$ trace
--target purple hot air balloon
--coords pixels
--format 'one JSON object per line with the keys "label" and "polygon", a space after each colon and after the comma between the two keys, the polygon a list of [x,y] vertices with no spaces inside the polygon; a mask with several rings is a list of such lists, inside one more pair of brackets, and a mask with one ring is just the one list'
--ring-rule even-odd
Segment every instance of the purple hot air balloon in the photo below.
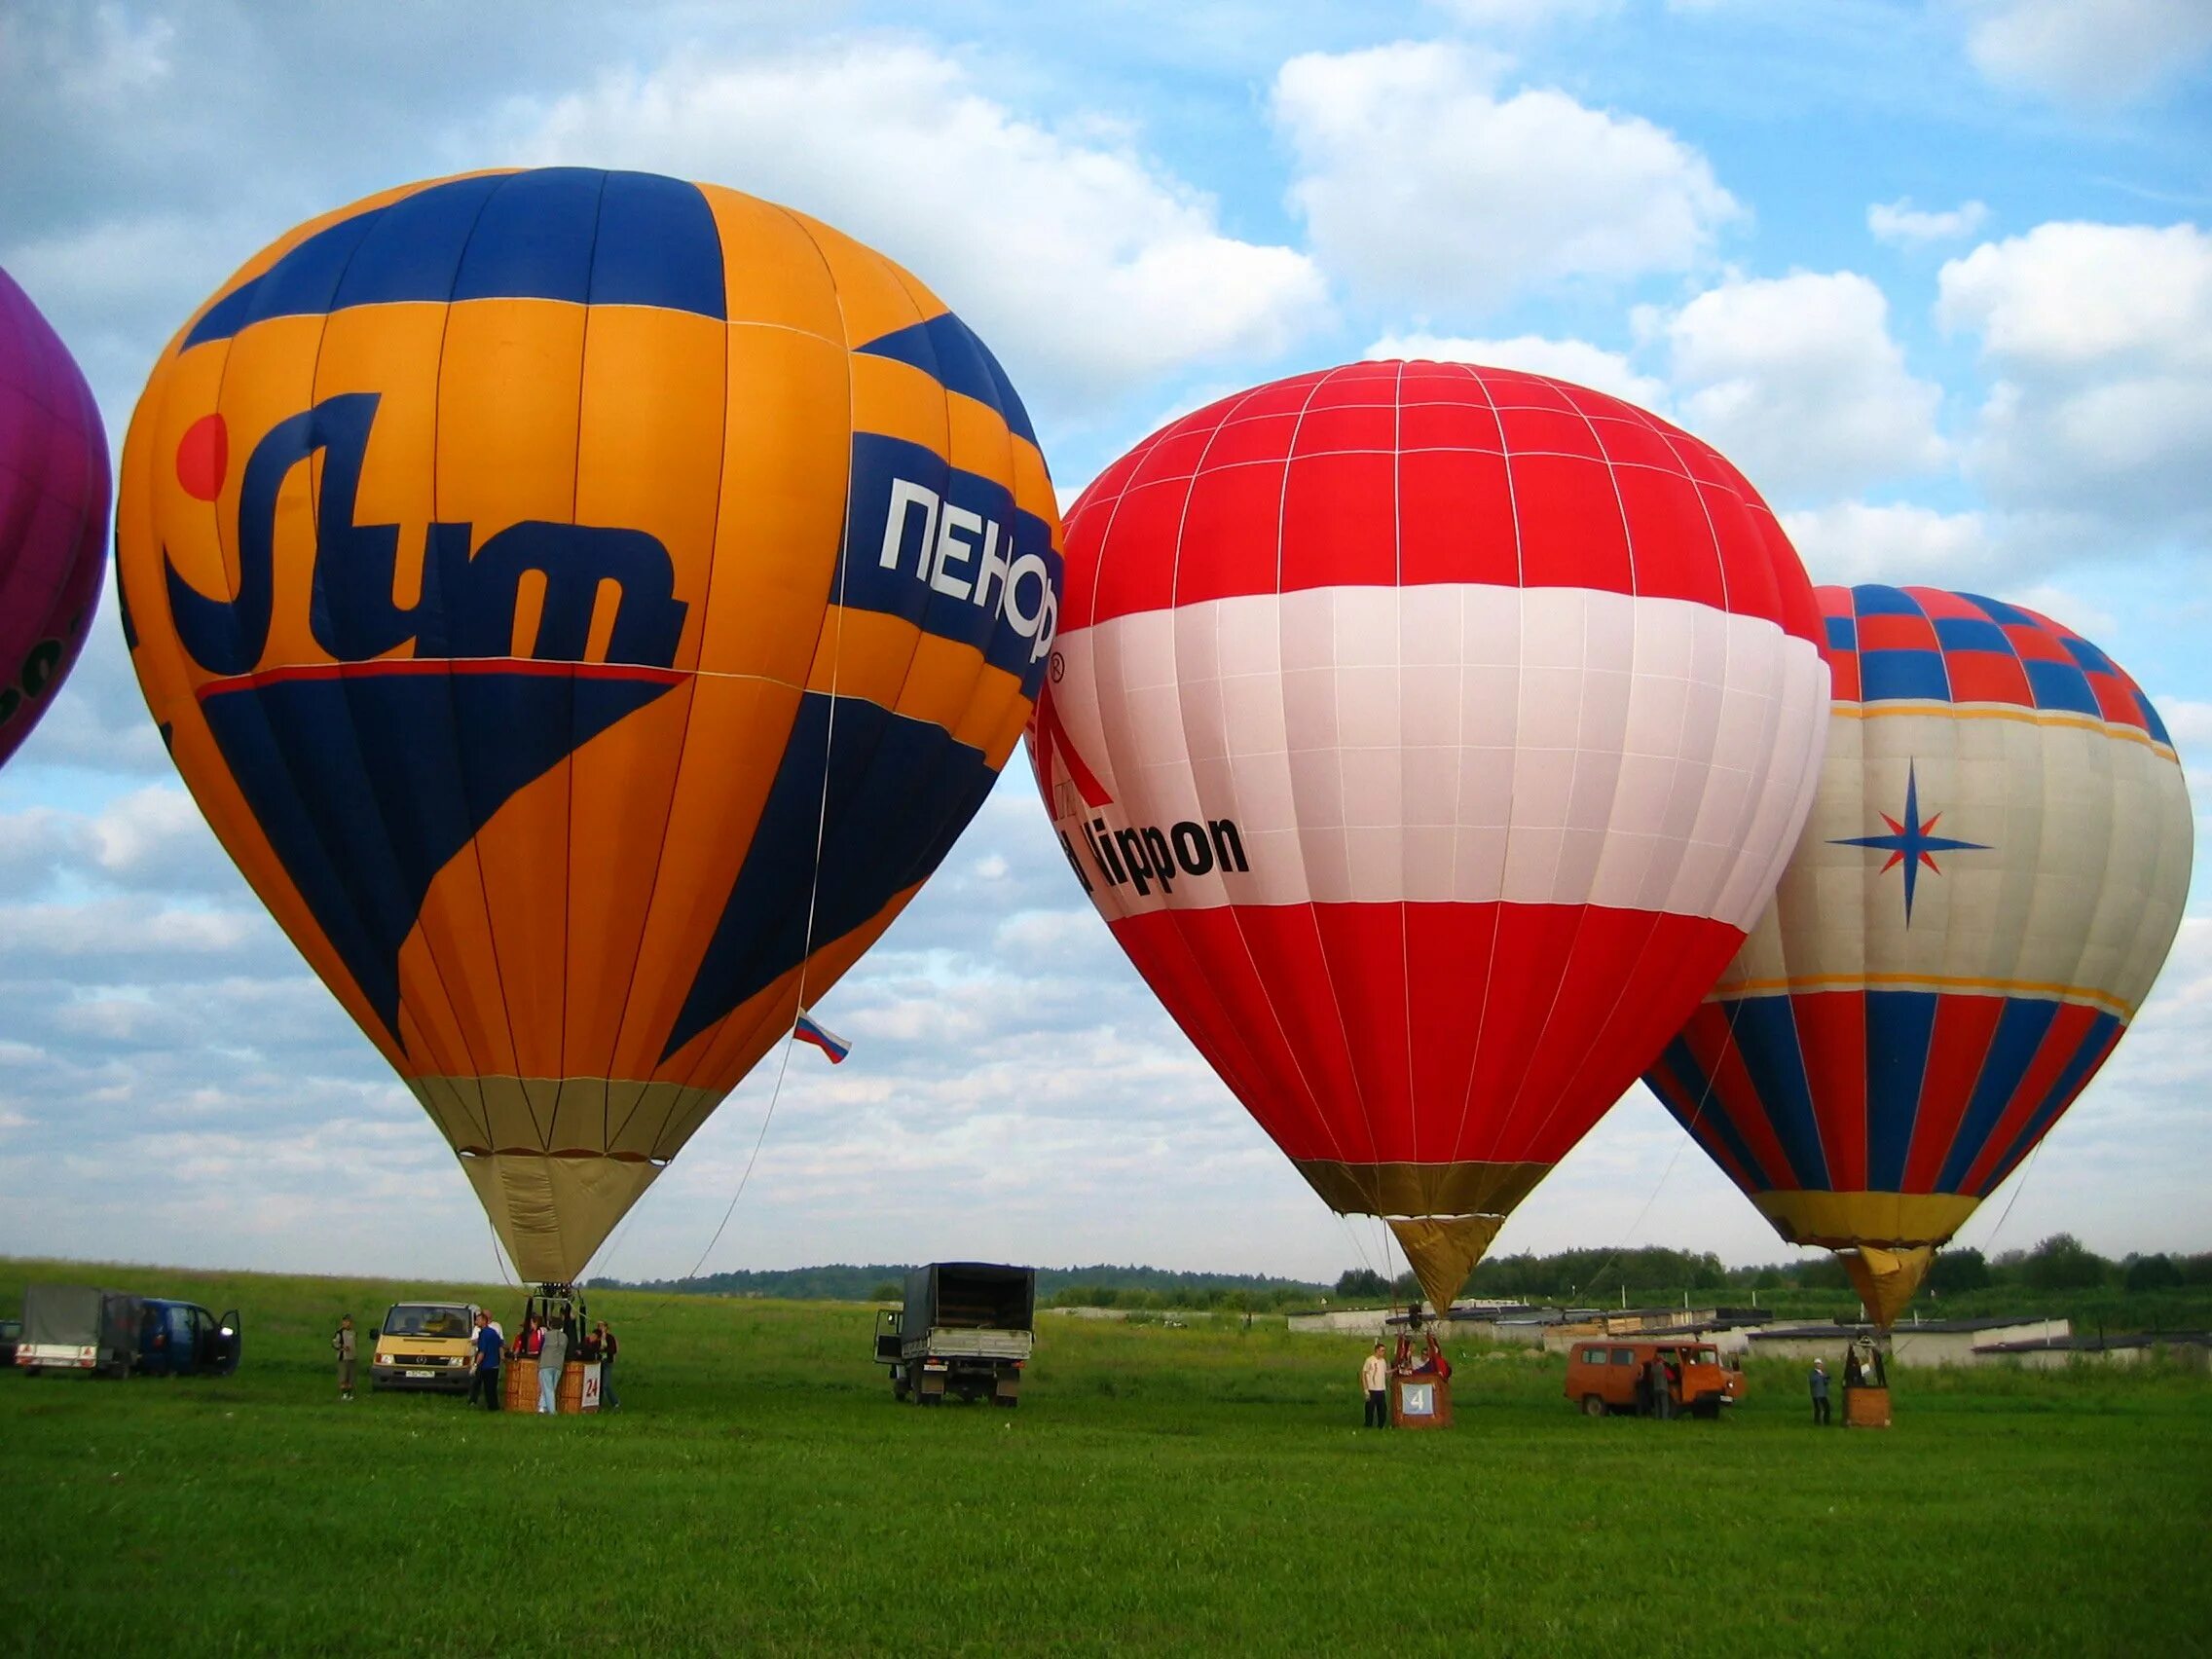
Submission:
{"label": "purple hot air balloon", "polygon": [[96,405],[83,375],[50,324],[5,271],[0,271],[0,764],[13,755],[36,723],[82,647],[102,583],[110,496],[109,453]]}

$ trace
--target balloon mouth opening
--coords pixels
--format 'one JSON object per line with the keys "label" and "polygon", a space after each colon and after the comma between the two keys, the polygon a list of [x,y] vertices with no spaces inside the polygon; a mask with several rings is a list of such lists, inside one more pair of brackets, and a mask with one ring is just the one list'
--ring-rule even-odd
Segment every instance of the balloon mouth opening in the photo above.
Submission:
{"label": "balloon mouth opening", "polygon": [[466,1160],[521,1157],[574,1161],[595,1160],[652,1166],[657,1169],[666,1166],[670,1160],[633,1151],[614,1151],[587,1148],[547,1149],[542,1147],[523,1146],[496,1148],[480,1145],[455,1147],[456,1155]]}

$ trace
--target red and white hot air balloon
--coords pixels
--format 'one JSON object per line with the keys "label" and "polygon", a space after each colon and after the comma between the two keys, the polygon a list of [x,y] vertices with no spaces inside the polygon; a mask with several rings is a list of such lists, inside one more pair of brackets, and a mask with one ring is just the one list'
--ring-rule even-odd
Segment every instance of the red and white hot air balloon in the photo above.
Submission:
{"label": "red and white hot air balloon", "polygon": [[1766,503],[1712,448],[1621,400],[1538,376],[1456,364],[1370,362],[1287,379],[1215,403],[1159,431],[1098,477],[1068,516],[1065,607],[1031,741],[1041,786],[1072,865],[1138,970],[1232,1089],[1334,1210],[1387,1217],[1434,1304],[1446,1304],[1512,1208],[1639,1077],[1709,988],[1766,903],[1809,807],[1825,740],[1829,682],[1809,581]]}

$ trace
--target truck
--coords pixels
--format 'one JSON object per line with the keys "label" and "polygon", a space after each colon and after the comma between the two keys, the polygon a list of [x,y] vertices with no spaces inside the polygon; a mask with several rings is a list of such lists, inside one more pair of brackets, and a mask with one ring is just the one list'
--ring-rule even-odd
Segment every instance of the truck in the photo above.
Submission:
{"label": "truck", "polygon": [[32,1285],[25,1292],[21,1333],[13,1362],[29,1377],[52,1371],[80,1371],[115,1378],[129,1376],[228,1375],[237,1369],[240,1353],[240,1316],[235,1309],[218,1318],[196,1304],[84,1286]]}
{"label": "truck", "polygon": [[938,1406],[950,1393],[969,1403],[986,1396],[1009,1410],[1018,1404],[1020,1382],[1034,1343],[1035,1269],[995,1264],[950,1262],[916,1267],[908,1272],[903,1308],[879,1309],[875,1343],[875,1362],[888,1367],[894,1398]]}

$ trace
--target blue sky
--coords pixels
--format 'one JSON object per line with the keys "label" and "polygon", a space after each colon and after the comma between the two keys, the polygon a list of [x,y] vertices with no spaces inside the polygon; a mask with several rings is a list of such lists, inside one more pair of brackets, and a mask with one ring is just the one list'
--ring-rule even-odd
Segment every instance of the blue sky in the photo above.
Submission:
{"label": "blue sky", "polygon": [[[1817,580],[1902,579],[1974,588],[2042,608],[2105,645],[2158,702],[2188,759],[2212,756],[2212,11],[2196,0],[1447,0],[1412,5],[705,5],[246,6],[57,5],[0,17],[0,255],[86,364],[118,448],[143,376],[170,331],[238,263],[292,223],[380,187],[465,167],[551,162],[643,166],[748,189],[815,213],[910,265],[992,343],[1030,405],[1064,498],[1159,423],[1226,389],[1375,352],[1467,356],[1566,375],[1654,407],[1722,447],[1779,507]],[[0,1250],[198,1264],[490,1273],[491,1238],[443,1142],[244,891],[167,769],[107,615],[65,698],[0,780]],[[821,1010],[857,1050],[842,1069],[795,1056],[751,1182],[708,1267],[968,1254],[1334,1274],[1382,1254],[1374,1231],[1331,1219],[1159,1012],[1065,874],[1020,759],[921,900]],[[2202,882],[2164,977],[2116,1059],[1961,1241],[2002,1250],[2065,1227],[2102,1250],[2212,1248],[2200,1189],[2212,1148],[2212,903]],[[1665,1241],[1760,1261],[1788,1251],[1641,1090],[1628,1097],[1510,1223],[1499,1249]],[[772,1065],[724,1105],[601,1259],[622,1276],[688,1271],[713,1235],[763,1123]]]}

